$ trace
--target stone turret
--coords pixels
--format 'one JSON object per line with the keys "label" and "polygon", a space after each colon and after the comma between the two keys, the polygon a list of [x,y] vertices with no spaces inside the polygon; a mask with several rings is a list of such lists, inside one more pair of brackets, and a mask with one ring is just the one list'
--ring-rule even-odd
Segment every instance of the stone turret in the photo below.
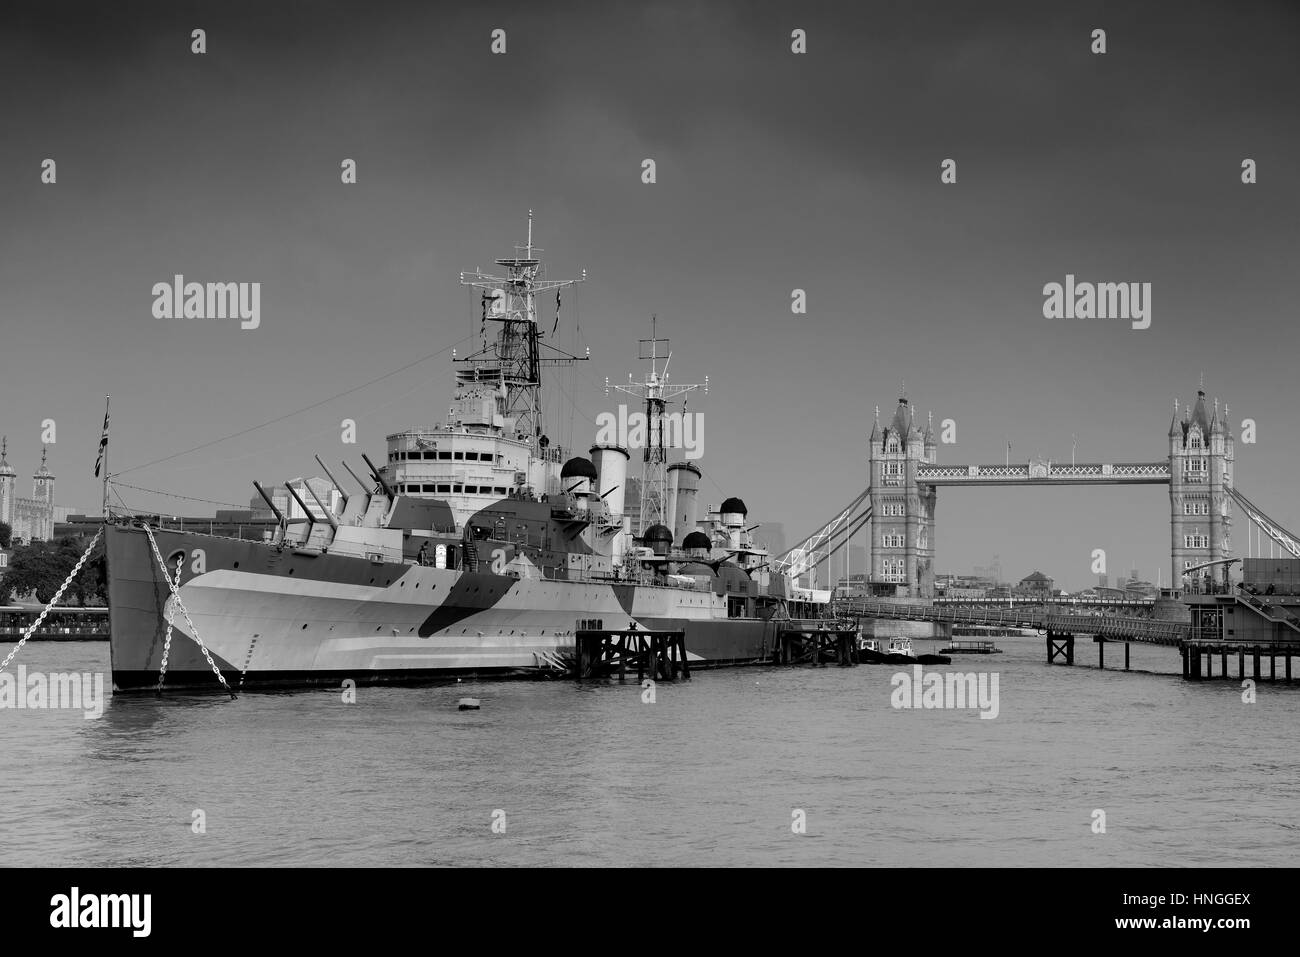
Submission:
{"label": "stone turret", "polygon": [[2,437],[0,441],[0,521],[11,526],[14,524],[14,515],[16,472],[9,464],[6,457],[7,449],[7,437]]}
{"label": "stone turret", "polygon": [[888,427],[881,429],[878,422],[872,433],[869,460],[872,510],[870,551],[872,581],[907,585],[909,594],[929,596],[933,590],[934,511],[936,492],[933,486],[916,483],[917,467],[935,462],[936,448],[932,425],[923,430],[906,395],[902,391],[894,415]]}
{"label": "stone turret", "polygon": [[[1230,489],[1232,485],[1233,439],[1225,408],[1221,415],[1217,398],[1210,406],[1202,387],[1193,405],[1185,409],[1181,422],[1176,416],[1169,435],[1170,500],[1171,504],[1171,580],[1177,586],[1191,567],[1232,557]],[[1208,568],[1191,573],[1199,578],[1208,572],[1217,577],[1223,574],[1222,568]]]}

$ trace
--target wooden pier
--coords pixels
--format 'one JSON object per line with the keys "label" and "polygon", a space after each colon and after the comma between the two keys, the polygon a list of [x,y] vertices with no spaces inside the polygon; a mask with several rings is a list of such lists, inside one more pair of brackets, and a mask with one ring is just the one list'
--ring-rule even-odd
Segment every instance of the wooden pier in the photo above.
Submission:
{"label": "wooden pier", "polygon": [[660,631],[637,629],[612,630],[602,629],[580,629],[575,632],[577,655],[577,679],[607,677],[617,673],[620,682],[624,682],[628,671],[635,667],[639,683],[648,675],[655,680],[690,679],[690,674],[683,631]]}
{"label": "wooden pier", "polygon": [[836,662],[839,667],[852,667],[859,663],[856,640],[857,628],[840,622],[806,620],[791,620],[780,623],[776,635],[775,661],[780,664],[794,664],[809,663],[816,666],[824,664],[828,659]]}

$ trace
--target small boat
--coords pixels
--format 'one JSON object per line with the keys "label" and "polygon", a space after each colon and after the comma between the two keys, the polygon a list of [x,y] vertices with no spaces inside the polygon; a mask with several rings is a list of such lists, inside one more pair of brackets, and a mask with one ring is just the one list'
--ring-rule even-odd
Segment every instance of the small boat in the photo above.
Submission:
{"label": "small boat", "polygon": [[952,640],[950,646],[942,649],[942,653],[953,654],[993,654],[1002,653],[1002,649],[996,647],[995,642],[984,640]]}
{"label": "small boat", "polygon": [[885,654],[886,662],[894,664],[907,664],[918,663],[918,660],[914,654],[911,639],[903,636],[890,637]]}
{"label": "small boat", "polygon": [[459,699],[458,704],[458,710],[480,710],[480,699],[467,697]]}
{"label": "small boat", "polygon": [[888,659],[883,650],[879,639],[866,637],[859,633],[857,637],[857,652],[859,662],[872,664],[883,663]]}

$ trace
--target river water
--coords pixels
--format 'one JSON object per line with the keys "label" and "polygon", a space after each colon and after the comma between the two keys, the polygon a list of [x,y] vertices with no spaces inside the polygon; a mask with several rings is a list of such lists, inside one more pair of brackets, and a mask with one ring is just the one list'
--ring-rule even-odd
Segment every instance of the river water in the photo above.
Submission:
{"label": "river water", "polygon": [[[1083,865],[1294,865],[1300,828],[1300,764],[1294,744],[1300,725],[1300,686],[1259,684],[1255,704],[1243,703],[1240,681],[1184,682],[1174,649],[1133,645],[1132,672],[1097,670],[1095,646],[1080,640],[1075,667],[1047,666],[1042,638],[1007,638],[1000,656],[957,656],[945,670],[998,673],[998,716],[983,720],[976,709],[894,709],[891,680],[900,666],[746,668],[696,673],[690,682],[660,683],[650,704],[636,683],[472,682],[411,689],[361,687],[350,705],[338,691],[186,697],[117,696],[96,719],[71,710],[0,710],[0,844],[5,865]],[[17,660],[31,672],[103,671],[109,685],[106,642],[29,643]],[[457,711],[462,695],[481,698],[481,711]],[[1122,666],[1122,647],[1109,645],[1106,664]],[[194,833],[199,810],[206,833]],[[939,647],[918,640],[918,653]]]}

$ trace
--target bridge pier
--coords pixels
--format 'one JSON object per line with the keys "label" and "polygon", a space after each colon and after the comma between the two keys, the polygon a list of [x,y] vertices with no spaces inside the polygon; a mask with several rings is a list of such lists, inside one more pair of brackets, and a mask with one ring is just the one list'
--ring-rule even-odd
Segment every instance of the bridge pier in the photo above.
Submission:
{"label": "bridge pier", "polygon": [[1124,668],[1126,672],[1130,670],[1130,642],[1124,642]]}

